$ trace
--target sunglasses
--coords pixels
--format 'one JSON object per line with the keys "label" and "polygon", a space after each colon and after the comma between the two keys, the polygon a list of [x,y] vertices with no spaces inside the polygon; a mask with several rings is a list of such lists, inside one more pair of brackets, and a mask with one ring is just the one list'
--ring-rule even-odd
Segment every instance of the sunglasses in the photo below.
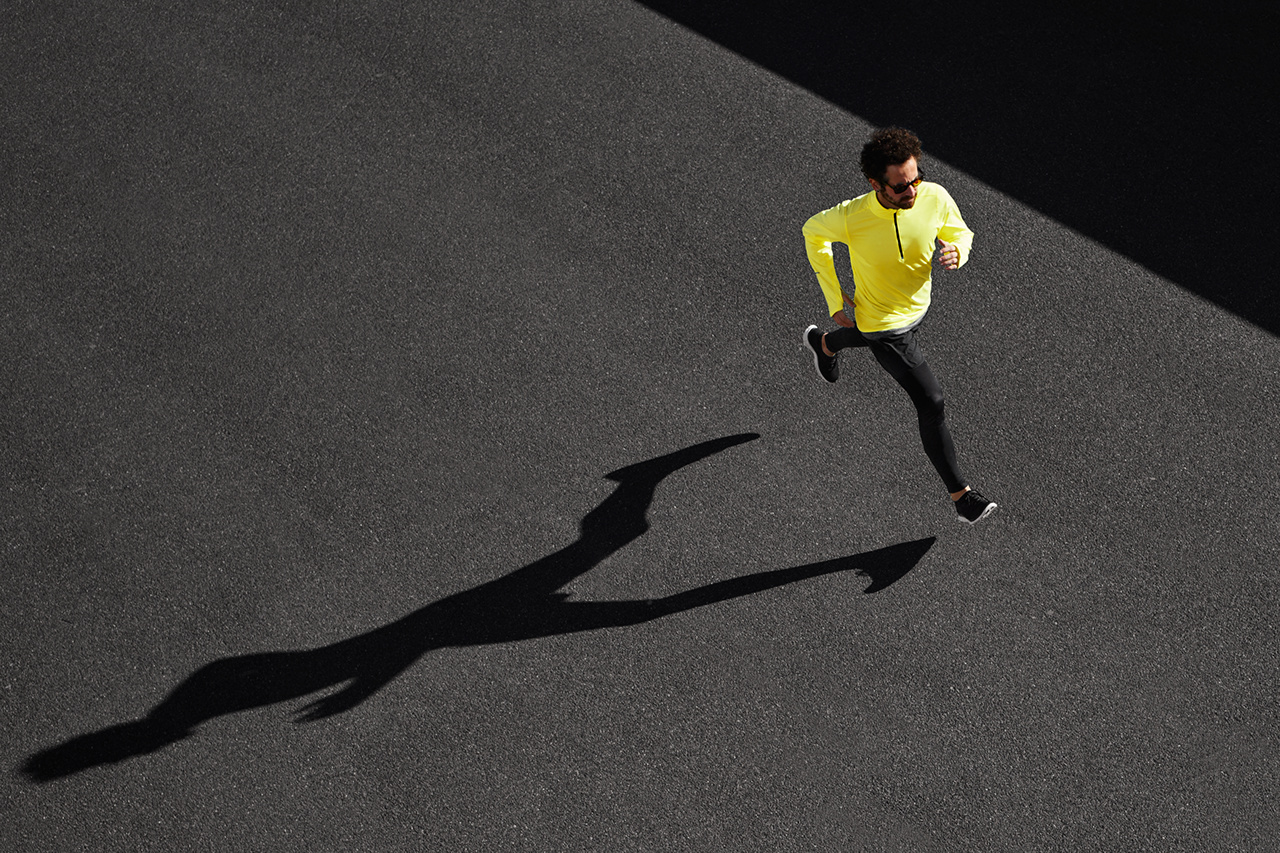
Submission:
{"label": "sunglasses", "polygon": [[908,187],[918,187],[925,179],[924,172],[919,172],[917,178],[911,181],[902,183],[897,185],[892,185],[882,182],[881,183],[883,187],[891,191],[895,194],[901,194],[907,191]]}

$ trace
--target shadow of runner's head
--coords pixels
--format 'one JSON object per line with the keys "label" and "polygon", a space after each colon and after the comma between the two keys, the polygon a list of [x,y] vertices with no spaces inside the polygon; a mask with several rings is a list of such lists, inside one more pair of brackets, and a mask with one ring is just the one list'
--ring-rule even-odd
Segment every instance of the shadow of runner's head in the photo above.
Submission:
{"label": "shadow of runner's head", "polygon": [[[566,606],[561,586],[589,570],[648,529],[645,514],[659,482],[671,473],[726,449],[759,438],[756,432],[713,439],[606,474],[620,485],[584,517],[579,541],[497,579],[429,604],[388,625],[320,647],[286,652],[264,652],[220,658],[189,674],[146,718],[75,737],[30,756],[20,771],[30,782],[47,782],[160,750],[191,735],[202,723],[221,716],[324,693],[321,698],[307,706],[300,719],[310,722],[350,710],[377,692],[427,652],[443,647],[510,642],[569,632],[627,625],[653,618],[652,609],[632,602],[583,607]],[[732,588],[733,595],[749,594],[757,584]]]}
{"label": "shadow of runner's head", "polygon": [[118,763],[127,759],[157,751],[191,735],[191,730],[171,727],[148,719],[112,726],[100,731],[79,736],[29,757],[20,770],[30,782],[43,783],[66,777],[100,765]]}

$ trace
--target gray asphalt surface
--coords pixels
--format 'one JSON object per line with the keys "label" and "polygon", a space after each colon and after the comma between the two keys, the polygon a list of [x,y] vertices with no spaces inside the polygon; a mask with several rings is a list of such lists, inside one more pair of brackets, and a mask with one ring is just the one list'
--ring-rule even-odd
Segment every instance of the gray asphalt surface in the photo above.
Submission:
{"label": "gray asphalt surface", "polygon": [[976,529],[961,529],[919,446],[908,401],[870,359],[845,358],[840,384],[822,384],[798,346],[800,330],[825,313],[799,234],[807,215],[863,191],[853,163],[868,121],[635,2],[581,0],[536,7],[444,1],[430,4],[13,5],[0,39],[3,290],[4,555],[0,847],[7,850],[1268,851],[1280,844],[1280,709],[1276,502],[1279,342],[1259,318],[1229,311],[936,156],[926,163],[978,232],[972,262],[938,278],[924,342],[944,385],[963,467],[1001,509]]}

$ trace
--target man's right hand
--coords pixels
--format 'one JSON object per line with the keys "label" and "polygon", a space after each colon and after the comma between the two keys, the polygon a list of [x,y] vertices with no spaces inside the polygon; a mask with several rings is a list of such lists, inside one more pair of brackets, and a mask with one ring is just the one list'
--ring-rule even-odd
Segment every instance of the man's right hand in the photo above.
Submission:
{"label": "man's right hand", "polygon": [[832,320],[838,325],[847,328],[855,328],[855,323],[847,317],[845,311],[843,309],[832,315]]}

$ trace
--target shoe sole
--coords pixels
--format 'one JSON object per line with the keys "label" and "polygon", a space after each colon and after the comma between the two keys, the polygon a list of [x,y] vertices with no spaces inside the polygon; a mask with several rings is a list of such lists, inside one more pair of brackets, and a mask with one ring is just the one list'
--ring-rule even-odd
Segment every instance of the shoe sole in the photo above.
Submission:
{"label": "shoe sole", "polygon": [[816,349],[810,345],[808,338],[810,331],[818,328],[816,324],[812,324],[802,332],[802,347],[812,355],[815,371],[821,380],[829,384],[835,384],[825,377],[820,369],[818,353]]}
{"label": "shoe sole", "polygon": [[998,505],[993,502],[986,507],[977,519],[970,520],[961,515],[956,516],[958,522],[967,524],[972,526],[983,520],[992,514]]}

